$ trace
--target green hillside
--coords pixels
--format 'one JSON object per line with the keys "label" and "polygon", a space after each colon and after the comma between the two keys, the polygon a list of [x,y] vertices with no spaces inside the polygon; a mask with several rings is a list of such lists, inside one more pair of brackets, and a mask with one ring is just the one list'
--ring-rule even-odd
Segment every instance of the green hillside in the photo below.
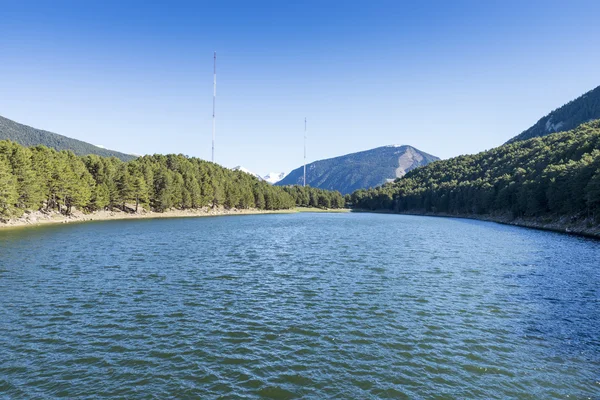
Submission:
{"label": "green hillside", "polygon": [[600,119],[600,86],[553,111],[541,119],[534,125],[506,143],[509,143],[525,140],[535,137],[542,137],[557,132],[567,131],[573,129],[582,124],[595,119]]}
{"label": "green hillside", "polygon": [[[96,155],[77,156],[71,151],[58,151],[43,146],[25,147],[10,141],[0,141],[0,219],[8,219],[22,215],[26,210],[56,210],[69,215],[73,207],[91,212],[98,210],[117,208],[128,211],[142,207],[161,212],[172,208],[181,209],[194,209],[219,206],[243,209],[253,208],[271,210],[293,208],[296,204],[296,199],[281,187],[276,187],[240,171],[233,171],[213,163],[180,155],[157,155],[140,157],[126,163],[114,157],[100,157]],[[340,199],[339,194],[330,194],[326,199]]]}
{"label": "green hillside", "polygon": [[479,154],[462,156],[436,162],[410,172],[400,179],[372,190],[360,190],[353,193],[351,197],[354,207],[373,210],[388,210],[400,212],[437,213],[461,215],[500,213],[511,213],[515,217],[530,217],[567,215],[574,217],[593,217],[600,220],[600,121],[596,120],[582,125],[570,131],[508,144]]}
{"label": "green hillside", "polygon": [[122,153],[98,147],[85,142],[54,133],[34,128],[21,124],[0,116],[0,140],[9,140],[20,144],[24,146],[33,146],[42,145],[59,151],[64,150],[70,150],[77,155],[83,156],[84,155],[93,154],[105,157],[115,157],[123,161],[128,161],[136,158],[136,156]]}

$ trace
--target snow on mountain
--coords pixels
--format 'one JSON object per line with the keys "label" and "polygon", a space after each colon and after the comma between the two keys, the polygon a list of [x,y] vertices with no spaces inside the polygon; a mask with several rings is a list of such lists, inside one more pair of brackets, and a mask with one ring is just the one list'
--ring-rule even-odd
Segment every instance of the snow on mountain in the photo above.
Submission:
{"label": "snow on mountain", "polygon": [[274,172],[270,172],[270,173],[264,176],[263,179],[268,182],[272,184],[274,184],[278,182],[284,178],[285,177],[285,173],[284,172],[278,173]]}
{"label": "snow on mountain", "polygon": [[242,166],[237,166],[233,168],[232,169],[232,170],[247,173],[259,179],[259,180],[263,180],[271,184],[274,184],[278,182],[285,177],[286,174],[282,172],[280,173],[275,172],[271,172],[266,175],[263,177],[247,169]]}
{"label": "snow on mountain", "polygon": [[259,175],[247,169],[242,166],[237,166],[231,169],[235,171],[240,171],[251,175],[259,179],[259,180],[263,180],[263,178]]}

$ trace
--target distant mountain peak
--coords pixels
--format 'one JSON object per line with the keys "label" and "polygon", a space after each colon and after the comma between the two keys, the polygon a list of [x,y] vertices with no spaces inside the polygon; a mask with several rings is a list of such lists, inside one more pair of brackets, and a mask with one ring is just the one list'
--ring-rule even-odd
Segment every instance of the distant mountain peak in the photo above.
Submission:
{"label": "distant mountain peak", "polygon": [[237,166],[231,169],[235,171],[240,171],[251,175],[259,179],[259,180],[263,180],[263,178],[259,175],[251,171],[240,165]]}
{"label": "distant mountain peak", "polygon": [[[402,176],[414,168],[425,165],[440,158],[423,152],[411,146],[405,145],[389,145],[342,156],[316,161],[306,165],[307,174],[307,184],[313,187],[331,190],[337,190],[344,194],[350,193],[358,189],[374,187]],[[302,184],[304,174],[303,167],[299,167],[291,172],[280,181],[276,185],[287,185]]]}
{"label": "distant mountain peak", "polygon": [[275,172],[271,172],[264,176],[260,176],[259,174],[255,173],[240,165],[237,166],[231,169],[237,171],[240,171],[249,174],[259,179],[267,182],[271,184],[274,184],[280,181],[285,175],[286,174],[282,172],[280,173]]}

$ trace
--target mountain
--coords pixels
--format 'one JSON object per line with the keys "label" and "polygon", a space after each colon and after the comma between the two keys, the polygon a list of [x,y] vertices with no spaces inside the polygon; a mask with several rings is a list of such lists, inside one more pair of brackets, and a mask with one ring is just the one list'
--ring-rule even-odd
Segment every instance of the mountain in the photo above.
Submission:
{"label": "mountain", "polygon": [[242,166],[237,166],[233,168],[232,169],[232,170],[237,171],[241,171],[251,175],[259,179],[260,180],[268,182],[266,183],[274,184],[280,181],[285,175],[285,173],[279,173],[271,172],[263,177],[247,169]]}
{"label": "mountain", "polygon": [[506,143],[511,143],[529,139],[535,137],[542,137],[553,133],[571,130],[582,124],[595,119],[600,119],[600,86],[573,100],[553,111],[541,119],[534,125]]}
{"label": "mountain", "polygon": [[259,179],[259,180],[263,180],[263,178],[259,175],[247,169],[242,166],[237,166],[231,169],[234,171],[240,171],[248,174]]}
{"label": "mountain", "polygon": [[[358,189],[374,187],[402,176],[407,172],[418,167],[440,159],[413,147],[404,145],[391,145],[314,162],[306,165],[306,184],[312,187],[339,191],[343,194],[348,194]],[[303,184],[303,167],[299,167],[291,172],[275,185],[288,185]]]}
{"label": "mountain", "polygon": [[508,144],[473,155],[465,155],[437,162],[412,171],[398,181],[369,190],[358,190],[351,195],[351,202],[357,208],[419,213],[438,213],[463,216],[482,215],[511,215],[515,218],[539,218],[550,221],[565,217],[569,220],[580,218],[593,218],[598,229],[600,221],[600,120],[595,120],[568,131]]}
{"label": "mountain", "polygon": [[82,155],[94,154],[105,157],[115,157],[123,161],[133,160],[137,156],[122,153],[97,146],[78,140],[54,133],[33,128],[16,122],[0,116],[0,140],[10,140],[19,144],[30,147],[32,146],[41,145],[58,150],[71,150],[77,155],[84,156]]}
{"label": "mountain", "polygon": [[263,179],[268,182],[272,184],[274,184],[280,181],[285,177],[285,173],[284,172],[278,173],[274,172],[270,172],[270,173],[264,176]]}

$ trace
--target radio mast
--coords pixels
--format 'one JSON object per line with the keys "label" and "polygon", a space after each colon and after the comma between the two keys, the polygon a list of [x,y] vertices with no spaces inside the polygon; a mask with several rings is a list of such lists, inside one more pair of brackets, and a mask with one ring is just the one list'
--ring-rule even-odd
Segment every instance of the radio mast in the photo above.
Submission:
{"label": "radio mast", "polygon": [[214,164],[215,158],[214,159],[215,140],[215,117],[216,95],[216,50],[214,53],[214,69],[213,90],[213,112],[212,117],[213,121],[212,132],[212,161]]}
{"label": "radio mast", "polygon": [[305,116],[304,138],[304,174],[303,185],[305,188],[306,184],[306,130],[307,120]]}

